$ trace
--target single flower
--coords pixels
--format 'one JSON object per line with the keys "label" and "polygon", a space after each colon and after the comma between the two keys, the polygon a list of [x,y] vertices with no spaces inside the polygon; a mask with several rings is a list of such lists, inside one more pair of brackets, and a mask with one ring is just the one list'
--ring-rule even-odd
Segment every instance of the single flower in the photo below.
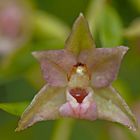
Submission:
{"label": "single flower", "polygon": [[112,48],[96,48],[91,34],[89,30],[88,24],[82,14],[80,15],[74,24],[72,31],[65,44],[65,49],[61,50],[54,50],[33,52],[33,55],[39,60],[44,77],[47,83],[44,86],[34,98],[21,117],[16,131],[22,130],[30,126],[39,121],[57,119],[61,117],[72,117],[74,118],[91,120],[102,119],[120,123],[134,130],[136,129],[136,121],[128,106],[116,90],[112,87],[111,83],[115,80],[123,57],[126,52],[127,52],[128,48],[123,46]]}

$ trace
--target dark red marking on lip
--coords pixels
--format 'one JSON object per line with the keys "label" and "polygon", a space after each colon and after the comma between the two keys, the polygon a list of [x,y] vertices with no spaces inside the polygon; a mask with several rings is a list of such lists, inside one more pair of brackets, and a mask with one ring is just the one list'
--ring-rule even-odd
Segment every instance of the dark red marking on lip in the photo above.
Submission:
{"label": "dark red marking on lip", "polygon": [[84,99],[88,94],[86,90],[81,88],[75,88],[70,90],[70,94],[76,99],[78,103],[82,103]]}

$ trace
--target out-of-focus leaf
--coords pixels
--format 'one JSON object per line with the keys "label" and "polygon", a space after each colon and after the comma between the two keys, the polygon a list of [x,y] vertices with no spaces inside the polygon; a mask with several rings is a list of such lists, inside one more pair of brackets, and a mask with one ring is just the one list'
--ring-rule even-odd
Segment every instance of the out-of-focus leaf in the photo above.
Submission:
{"label": "out-of-focus leaf", "polygon": [[121,69],[120,74],[120,78],[125,81],[126,85],[128,86],[131,93],[131,101],[136,100],[140,98],[140,85],[139,87],[140,79],[139,75],[140,69],[140,48],[138,44],[136,45],[137,42],[136,41],[132,41],[130,45],[130,50],[126,56],[126,61],[123,62],[123,67]]}
{"label": "out-of-focus leaf", "polygon": [[39,51],[48,49],[48,50],[52,49],[50,50],[63,49],[64,47],[64,42],[63,41],[65,40],[61,41],[56,39],[48,39],[48,40],[41,38],[43,39],[39,39],[32,43],[32,48],[31,46],[32,50],[31,49],[32,53],[34,51],[40,50]]}
{"label": "out-of-focus leaf", "polygon": [[97,30],[101,15],[103,14],[103,11],[106,4],[106,0],[92,0],[90,4],[89,5],[88,9],[87,10],[87,17],[89,25],[93,34],[94,34],[96,30]]}
{"label": "out-of-focus leaf", "polygon": [[140,127],[140,101],[135,101],[137,102],[134,102],[133,106],[133,110],[136,115],[136,116],[138,120],[139,125]]}
{"label": "out-of-focus leaf", "polygon": [[99,32],[99,38],[101,42],[101,46],[104,47],[112,47],[116,46],[121,45],[122,37],[122,24],[120,19],[114,8],[108,5],[105,6],[107,7],[105,7],[103,12],[102,13],[100,21],[98,28]]}
{"label": "out-of-focus leaf", "polygon": [[133,5],[135,9],[139,12],[140,12],[140,0],[129,0],[130,4]]}
{"label": "out-of-focus leaf", "polygon": [[132,131],[127,130],[129,129],[123,129],[125,128],[115,125],[111,125],[109,128],[109,132],[111,140],[139,140],[140,139],[139,134],[140,136],[139,131],[136,131],[135,133]]}
{"label": "out-of-focus leaf", "polygon": [[20,116],[29,103],[25,102],[20,102],[18,103],[0,103],[0,109],[1,109],[11,114],[18,116]]}
{"label": "out-of-focus leaf", "polygon": [[39,64],[38,65],[37,64],[33,65],[32,67],[30,67],[28,71],[24,74],[26,76],[24,76],[27,80],[29,82],[37,89],[41,88],[45,82],[44,78],[43,78]]}
{"label": "out-of-focus leaf", "polygon": [[113,87],[115,87],[121,94],[125,100],[129,103],[131,103],[133,98],[132,99],[133,94],[131,97],[131,89],[130,91],[131,86],[130,88],[127,83],[123,80],[121,78],[117,78],[117,80],[113,82]]}
{"label": "out-of-focus leaf", "polygon": [[19,75],[20,74],[27,70],[35,61],[32,55],[31,54],[31,50],[30,45],[32,44],[28,44],[24,46],[15,50],[14,52],[9,55],[3,60],[0,71],[0,77],[4,79],[5,78],[9,78],[13,76]]}
{"label": "out-of-focus leaf", "polygon": [[36,33],[38,37],[42,37],[55,38],[59,40],[64,41],[69,31],[69,28],[61,21],[55,17],[46,13],[41,12],[37,12],[35,15],[34,20],[34,24]]}
{"label": "out-of-focus leaf", "polygon": [[135,19],[132,23],[131,23],[129,27],[124,30],[124,36],[131,39],[133,38],[140,37],[140,18]]}
{"label": "out-of-focus leaf", "polygon": [[95,94],[94,96],[97,104],[98,116],[99,119],[109,120],[111,121],[120,123],[128,127],[130,128],[128,129],[136,130],[137,126],[137,123],[135,118],[131,111],[124,100],[122,98],[117,92],[113,87],[108,87],[110,88],[102,89],[95,89]]}

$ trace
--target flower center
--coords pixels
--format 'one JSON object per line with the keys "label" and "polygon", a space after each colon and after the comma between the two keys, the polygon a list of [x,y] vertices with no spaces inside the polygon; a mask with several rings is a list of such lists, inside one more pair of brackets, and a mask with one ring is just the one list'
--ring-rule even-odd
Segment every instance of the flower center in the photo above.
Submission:
{"label": "flower center", "polygon": [[86,90],[81,88],[75,88],[70,90],[70,94],[76,99],[78,103],[82,103],[84,99],[88,94]]}
{"label": "flower center", "polygon": [[69,75],[68,76],[68,86],[72,88],[70,89],[73,89],[77,87],[84,89],[84,88],[89,86],[90,84],[90,76],[88,72],[88,70],[85,64],[80,63],[76,63],[78,64],[74,65]]}

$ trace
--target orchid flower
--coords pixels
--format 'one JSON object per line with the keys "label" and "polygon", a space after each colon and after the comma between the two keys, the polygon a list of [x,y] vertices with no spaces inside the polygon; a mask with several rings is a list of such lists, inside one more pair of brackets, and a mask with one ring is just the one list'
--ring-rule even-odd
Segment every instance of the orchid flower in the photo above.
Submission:
{"label": "orchid flower", "polygon": [[33,100],[22,115],[17,128],[16,131],[19,131],[33,125],[34,123],[45,120],[52,120],[57,119],[63,117],[70,117],[80,119],[84,119],[93,121],[97,119],[110,120],[108,121],[117,122],[126,126],[134,130],[136,129],[136,121],[134,117],[126,103],[119,94],[112,86],[112,82],[116,79],[120,64],[125,53],[127,52],[128,48],[123,46],[112,48],[96,48],[86,20],[81,13],[75,22],[71,33],[66,42],[64,49],[60,50],[55,50],[41,51],[33,52],[33,55],[39,60],[44,77],[47,83],[44,86],[34,98]]}

